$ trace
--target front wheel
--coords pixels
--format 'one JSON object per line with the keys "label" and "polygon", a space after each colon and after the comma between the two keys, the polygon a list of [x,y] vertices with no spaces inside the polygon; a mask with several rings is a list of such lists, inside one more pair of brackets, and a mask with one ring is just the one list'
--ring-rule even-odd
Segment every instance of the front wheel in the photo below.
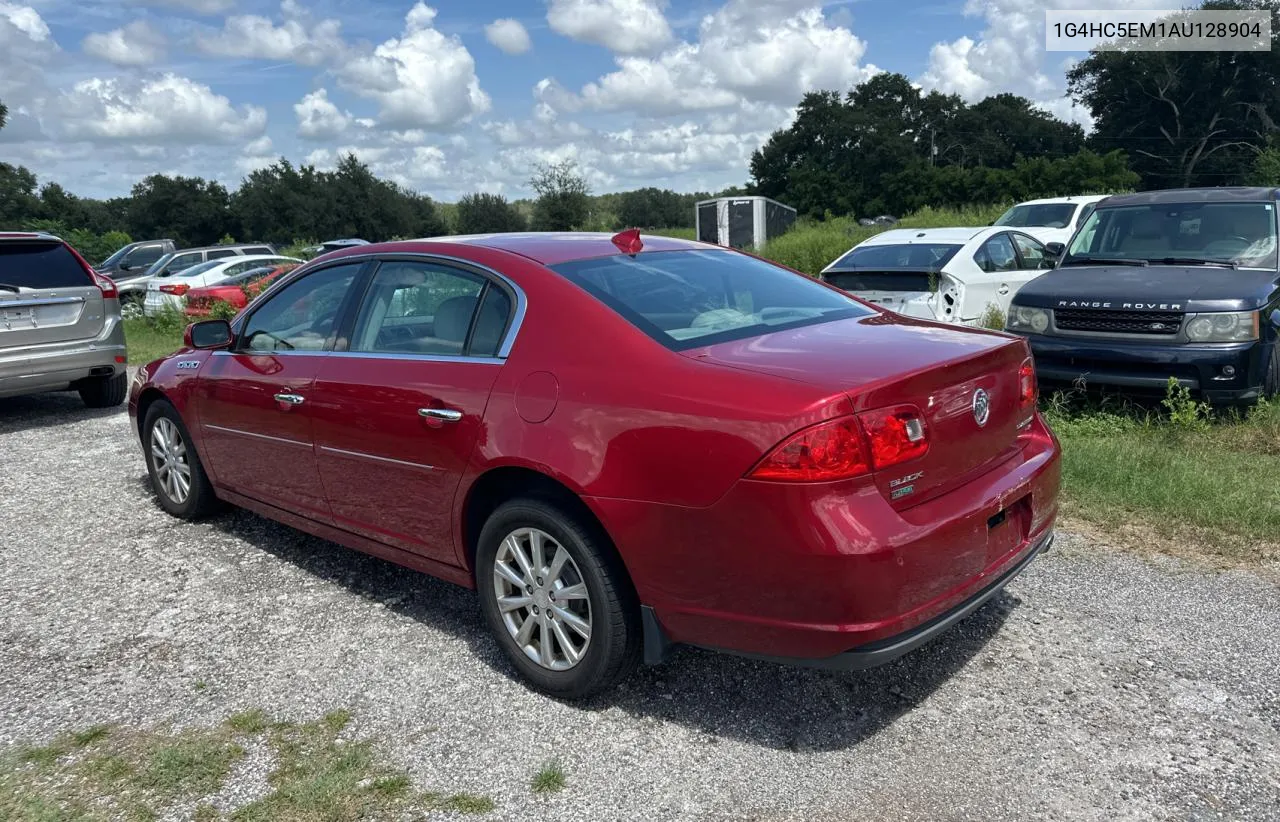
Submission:
{"label": "front wheel", "polygon": [[540,500],[524,499],[507,502],[498,508],[482,528],[476,558],[476,578],[483,614],[504,652],[527,681],[541,691],[560,698],[581,699],[611,688],[628,675],[640,659],[641,629],[635,597],[622,565],[600,535],[560,508]]}
{"label": "front wheel", "polygon": [[173,516],[190,520],[199,519],[215,511],[219,503],[186,428],[177,411],[170,403],[160,400],[151,405],[146,414],[143,425],[143,442],[151,484],[161,507]]}

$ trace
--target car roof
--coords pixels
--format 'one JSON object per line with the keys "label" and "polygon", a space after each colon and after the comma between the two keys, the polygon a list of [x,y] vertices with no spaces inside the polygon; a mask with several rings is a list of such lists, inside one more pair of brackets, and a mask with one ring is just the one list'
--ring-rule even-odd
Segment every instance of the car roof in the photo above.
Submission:
{"label": "car roof", "polygon": [[228,249],[236,249],[266,247],[273,247],[268,243],[243,243],[194,247],[180,248],[170,253],[177,255],[186,253]]}
{"label": "car roof", "polygon": [[[425,242],[462,245],[502,250],[521,255],[544,265],[552,265],[577,260],[618,255],[622,253],[612,242],[613,232],[526,232],[496,234],[437,237],[411,242]],[[643,246],[642,252],[663,251],[724,249],[714,245],[641,232],[641,239]],[[363,253],[377,253],[388,243],[357,247]],[[405,246],[403,242],[394,246]]]}
{"label": "car roof", "polygon": [[1114,195],[1107,200],[1106,207],[1133,205],[1168,204],[1178,204],[1208,202],[1274,202],[1280,195],[1280,191],[1272,187],[1206,187],[1162,190],[1123,195]]}
{"label": "car roof", "polygon": [[1034,199],[1024,201],[1017,203],[1015,207],[1025,205],[1062,204],[1074,204],[1096,202],[1115,195],[1099,194],[1091,194],[1089,195],[1077,195],[1062,197]]}
{"label": "car roof", "polygon": [[[927,228],[893,229],[875,234],[858,245],[888,244],[946,243],[963,245],[973,239],[979,234],[988,230],[988,227],[949,227],[945,228]],[[1007,231],[1007,227],[997,227]]]}

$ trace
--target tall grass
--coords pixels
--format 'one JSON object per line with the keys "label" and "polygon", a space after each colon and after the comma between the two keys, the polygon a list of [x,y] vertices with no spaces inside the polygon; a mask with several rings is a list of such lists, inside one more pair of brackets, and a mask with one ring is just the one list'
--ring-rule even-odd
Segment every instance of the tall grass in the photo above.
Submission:
{"label": "tall grass", "polygon": [[[869,227],[860,226],[854,219],[841,217],[820,221],[802,219],[788,232],[768,242],[760,253],[764,257],[802,272],[815,276],[827,265],[864,240],[887,229],[881,226]],[[950,209],[926,208],[905,217],[894,228],[981,227],[993,222],[1008,208],[1007,204]]]}

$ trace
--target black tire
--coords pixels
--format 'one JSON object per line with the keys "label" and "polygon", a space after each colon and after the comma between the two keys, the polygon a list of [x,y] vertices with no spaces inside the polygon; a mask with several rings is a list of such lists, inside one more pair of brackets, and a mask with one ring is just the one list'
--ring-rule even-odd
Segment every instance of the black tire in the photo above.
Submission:
{"label": "black tire", "polygon": [[[504,503],[489,517],[480,534],[476,559],[476,579],[483,615],[503,651],[527,682],[537,689],[559,699],[583,699],[615,686],[633,671],[641,658],[642,634],[638,603],[624,568],[599,528],[587,525],[557,505],[538,499],[517,499]],[[550,670],[527,656],[509,630],[500,609],[494,579],[495,562],[504,539],[522,529],[536,529],[548,535],[567,551],[586,590],[589,605],[590,637],[578,662],[566,670]],[[545,557],[545,564],[550,567],[553,557]],[[541,626],[533,629],[541,637]],[[559,626],[566,631],[564,619]]]}
{"label": "black tire", "polygon": [[1280,396],[1280,341],[1271,348],[1264,381],[1263,396],[1268,399]]}
{"label": "black tire", "polygon": [[128,386],[128,376],[126,370],[109,377],[91,378],[81,383],[78,387],[78,391],[86,406],[92,408],[106,408],[120,406],[126,398]]}
{"label": "black tire", "polygon": [[[204,470],[189,433],[176,409],[168,401],[158,400],[149,407],[144,419],[142,442],[151,485],[160,506],[171,515],[188,520],[200,519],[218,511],[220,503]],[[163,420],[171,424],[181,438],[189,479],[188,491],[185,499],[179,499],[166,487],[156,449],[156,430]]]}

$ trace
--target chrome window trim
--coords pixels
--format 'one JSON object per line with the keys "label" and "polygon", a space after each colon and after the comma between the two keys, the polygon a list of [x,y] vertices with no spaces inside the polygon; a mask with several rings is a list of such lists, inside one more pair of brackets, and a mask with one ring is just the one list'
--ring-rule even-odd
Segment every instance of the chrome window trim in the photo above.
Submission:
{"label": "chrome window trim", "polygon": [[430,471],[436,471],[443,470],[435,466],[390,458],[360,452],[352,451],[325,446],[318,446],[321,451],[339,455],[394,464]]}
{"label": "chrome window trim", "polygon": [[310,350],[236,351],[222,349],[211,352],[213,356],[287,357],[298,356],[309,356],[359,358],[397,361],[442,362],[463,363],[485,365],[504,365],[506,360],[495,357],[472,357],[457,355],[442,355],[403,353],[357,352]]}
{"label": "chrome window trim", "polygon": [[[496,280],[507,287],[515,297],[515,307],[507,330],[495,356],[491,358],[438,355],[388,355],[332,351],[323,353],[432,361],[502,363],[509,357],[527,314],[528,300],[524,290],[510,278],[490,267],[465,258],[429,252],[382,251],[348,255],[315,265],[307,263],[280,278],[252,301],[261,303],[253,310],[258,310],[270,300],[276,292],[295,280],[329,267],[357,262],[362,264],[402,258],[428,262],[436,261],[473,271]],[[252,313],[242,315],[232,327],[236,337]],[[274,355],[284,352],[263,352]]]}
{"label": "chrome window trim", "polygon": [[240,430],[206,423],[204,428],[245,437],[264,440],[286,444],[310,449],[313,446],[309,443]]}

